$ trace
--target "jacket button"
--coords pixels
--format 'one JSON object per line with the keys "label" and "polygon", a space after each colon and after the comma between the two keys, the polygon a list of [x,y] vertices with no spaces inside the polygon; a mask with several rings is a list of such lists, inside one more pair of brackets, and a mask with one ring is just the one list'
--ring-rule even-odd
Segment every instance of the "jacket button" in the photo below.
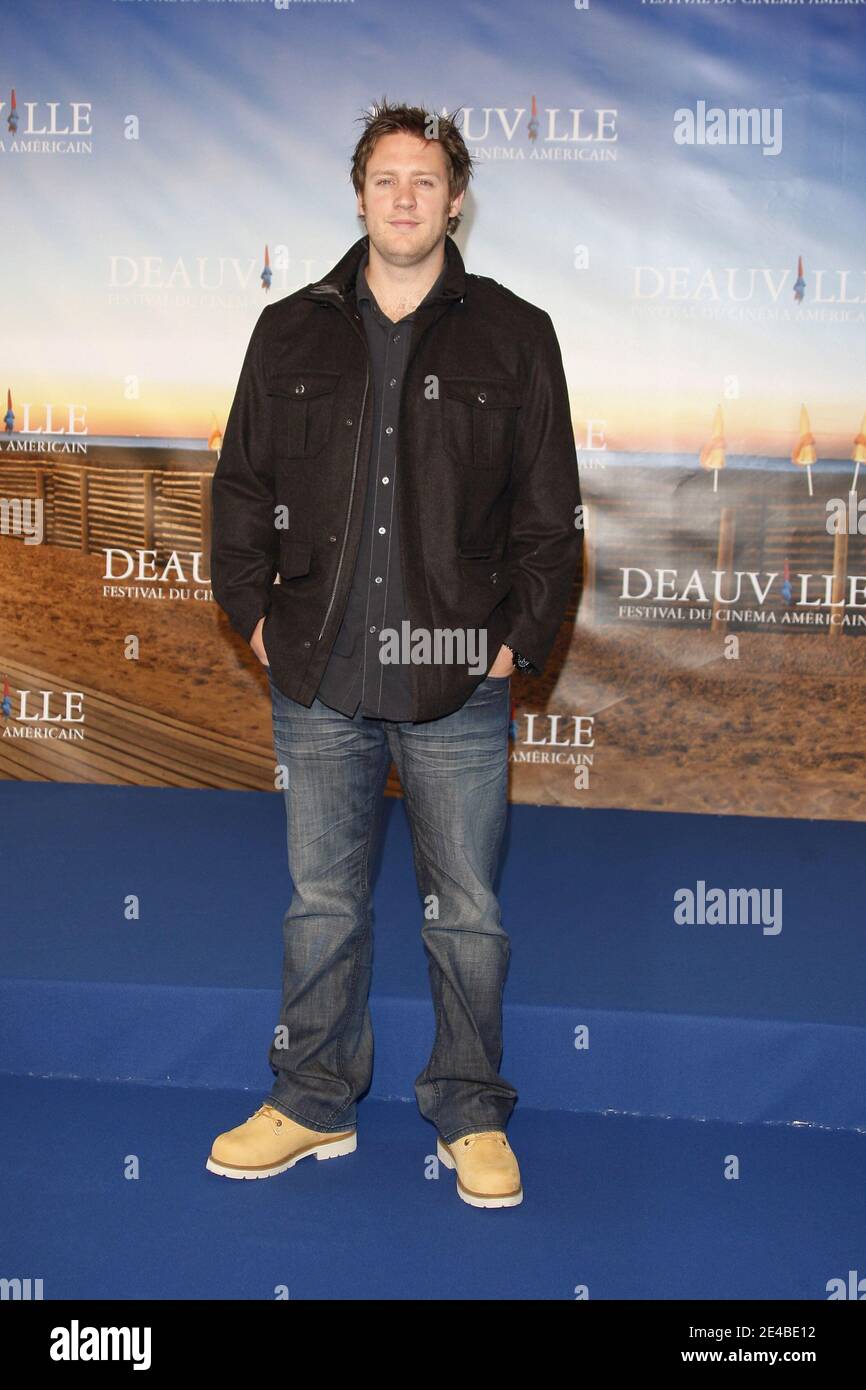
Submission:
{"label": "jacket button", "polygon": [[305,392],[305,387],[303,383],[300,383],[295,386],[294,390],[295,394],[301,395]]}
{"label": "jacket button", "polygon": [[494,572],[490,575],[491,580],[494,584],[498,582],[498,572]]}
{"label": "jacket button", "polygon": [[486,393],[482,391],[477,394],[477,400],[483,405],[486,401],[487,397]]}
{"label": "jacket button", "polygon": [[309,640],[308,640],[304,642],[304,647],[309,648],[311,644]]}
{"label": "jacket button", "polygon": [[330,535],[328,540],[332,543],[336,543],[337,539],[336,535]]}
{"label": "jacket button", "polygon": [[345,421],[346,426],[351,427],[353,424],[353,420],[348,418]]}

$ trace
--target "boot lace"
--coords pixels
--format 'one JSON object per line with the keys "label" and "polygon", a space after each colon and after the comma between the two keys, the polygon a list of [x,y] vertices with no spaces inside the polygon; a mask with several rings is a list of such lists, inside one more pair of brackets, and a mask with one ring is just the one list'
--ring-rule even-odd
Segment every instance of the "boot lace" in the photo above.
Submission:
{"label": "boot lace", "polygon": [[500,1132],[480,1132],[465,1136],[460,1142],[462,1146],[467,1148],[472,1147],[479,1142],[496,1142],[506,1147],[507,1143],[504,1135]]}
{"label": "boot lace", "polygon": [[283,1116],[271,1106],[267,1104],[263,1104],[248,1118],[247,1123],[254,1119],[259,1115],[263,1115],[279,1126],[283,1124]]}

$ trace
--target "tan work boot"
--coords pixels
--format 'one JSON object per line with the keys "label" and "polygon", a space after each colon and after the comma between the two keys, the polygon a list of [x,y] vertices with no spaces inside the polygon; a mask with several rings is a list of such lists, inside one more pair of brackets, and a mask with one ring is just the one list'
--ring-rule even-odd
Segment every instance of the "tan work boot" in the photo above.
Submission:
{"label": "tan work boot", "polygon": [[517,1160],[503,1131],[485,1131],[465,1135],[448,1145],[440,1137],[437,1141],[437,1157],[444,1166],[457,1171],[457,1191],[461,1199],[472,1206],[490,1208],[516,1206],[523,1201],[523,1193]]}
{"label": "tan work boot", "polygon": [[301,1159],[314,1155],[319,1161],[355,1152],[357,1143],[355,1130],[332,1134],[308,1129],[266,1103],[241,1125],[217,1136],[206,1164],[207,1170],[229,1178],[252,1179],[275,1176],[291,1168]]}

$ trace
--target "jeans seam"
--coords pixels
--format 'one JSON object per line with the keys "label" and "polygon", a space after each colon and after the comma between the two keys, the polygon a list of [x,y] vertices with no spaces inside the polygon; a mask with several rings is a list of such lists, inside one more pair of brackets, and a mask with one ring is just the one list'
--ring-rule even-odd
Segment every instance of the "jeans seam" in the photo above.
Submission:
{"label": "jeans seam", "polygon": [[[365,839],[361,878],[363,900],[365,904],[365,924],[367,933],[372,930],[370,915],[371,910],[370,897],[371,886],[368,881],[369,855],[371,842],[377,825],[378,805],[374,803],[367,835]],[[346,1025],[345,1021],[337,1040],[336,1049],[337,1072],[340,1079],[348,1086],[348,1080],[343,1071],[343,1042]],[[352,973],[349,988],[349,998],[354,999],[354,989],[358,971],[358,963],[363,943],[363,939],[358,942],[353,955]],[[353,1102],[349,1100],[333,1110],[327,1117],[327,1123]]]}
{"label": "jeans seam", "polygon": [[[443,1011],[441,989],[434,985],[431,976],[431,988],[435,988],[436,997],[435,1004],[434,1039],[431,1051],[431,1059],[434,1052],[439,1036]],[[441,1092],[437,1082],[432,1075],[428,1078],[434,1097],[433,1124],[438,1127],[438,1121],[441,1110]],[[413,800],[405,784],[403,790],[411,828],[414,824]],[[418,856],[415,847],[415,834],[413,829],[412,833],[413,857],[416,861],[416,870]],[[430,955],[430,963],[438,969],[435,962]],[[429,1058],[422,1076],[429,1066]],[[422,891],[422,902],[425,895]]]}
{"label": "jeans seam", "polygon": [[[430,1082],[435,1097],[434,1114],[433,1123],[438,1126],[438,1122],[441,1111],[441,1105],[442,1099],[440,1089],[436,1080],[431,1075]],[[438,1040],[441,1024],[442,1011],[441,1002],[437,1002],[434,1042],[434,1050]]]}
{"label": "jeans seam", "polygon": [[[348,1088],[349,1082],[343,1071],[343,1039],[346,1025],[345,1021],[338,1037],[336,1045],[336,1066],[338,1077]],[[350,1000],[354,1000],[354,990],[358,972],[358,963],[362,946],[360,941],[353,952],[352,971],[348,994]],[[342,1105],[335,1108],[327,1117],[327,1122],[332,1121],[351,1101],[345,1101]]]}

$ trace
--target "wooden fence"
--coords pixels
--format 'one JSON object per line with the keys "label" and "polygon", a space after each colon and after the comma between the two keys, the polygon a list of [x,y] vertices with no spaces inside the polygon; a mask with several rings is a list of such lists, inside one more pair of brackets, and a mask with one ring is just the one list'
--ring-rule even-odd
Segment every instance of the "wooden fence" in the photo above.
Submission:
{"label": "wooden fence", "polygon": [[44,543],[97,553],[108,547],[156,552],[157,563],[175,553],[189,563],[194,552],[210,555],[210,504],[212,471],[176,470],[169,467],[104,466],[94,463],[54,463],[7,458],[0,459],[0,494],[5,498],[33,499],[43,505]]}

